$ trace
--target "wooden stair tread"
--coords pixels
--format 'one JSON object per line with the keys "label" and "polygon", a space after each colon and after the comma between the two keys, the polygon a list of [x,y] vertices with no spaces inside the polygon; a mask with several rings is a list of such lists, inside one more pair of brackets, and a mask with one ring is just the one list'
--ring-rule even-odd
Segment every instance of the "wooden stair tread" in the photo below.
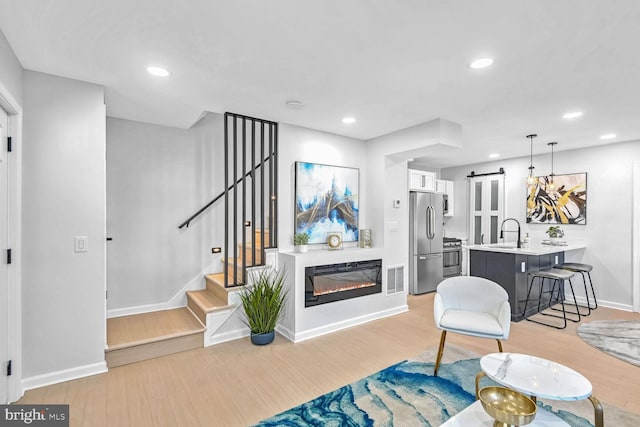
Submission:
{"label": "wooden stair tread", "polygon": [[[230,267],[232,267],[236,262],[237,268],[237,269],[241,269],[243,260],[241,256],[237,258],[232,258],[224,259],[224,258],[221,260],[224,265],[225,261],[229,266]],[[244,262],[246,263],[245,267],[253,267],[254,265],[247,260]]]}
{"label": "wooden stair tread", "polygon": [[[253,244],[251,241],[247,241],[245,245],[245,248],[253,248]],[[256,251],[259,251],[261,247],[260,244],[262,242],[257,242]],[[265,245],[264,249],[270,249],[269,243],[265,241]],[[238,243],[238,246],[241,250],[242,246],[242,243]]]}
{"label": "wooden stair tread", "polygon": [[203,326],[186,306],[176,309],[166,310],[107,319],[107,352],[130,347],[201,333],[205,330]]}
{"label": "wooden stair tread", "polygon": [[229,304],[218,297],[215,293],[208,289],[204,290],[192,291],[187,291],[188,297],[192,299],[205,313],[225,309],[234,306]]}
{"label": "wooden stair tread", "polygon": [[[231,292],[235,292],[242,288],[242,285],[234,286],[227,288],[224,287],[224,273],[216,273],[212,274],[205,275],[206,282],[207,284],[207,288],[216,294],[220,299],[228,301],[228,294]],[[229,284],[232,285],[232,277],[230,281],[229,279]]]}

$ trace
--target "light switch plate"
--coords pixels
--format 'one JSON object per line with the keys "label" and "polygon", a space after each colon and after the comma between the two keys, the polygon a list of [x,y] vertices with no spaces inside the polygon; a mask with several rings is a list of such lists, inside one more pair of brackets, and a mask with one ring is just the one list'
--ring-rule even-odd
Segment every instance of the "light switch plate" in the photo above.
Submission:
{"label": "light switch plate", "polygon": [[88,252],[88,237],[86,236],[76,236],[74,240],[74,244],[75,252],[77,253],[84,252]]}
{"label": "light switch plate", "polygon": [[393,200],[393,207],[396,208],[400,208],[401,201],[399,200]]}

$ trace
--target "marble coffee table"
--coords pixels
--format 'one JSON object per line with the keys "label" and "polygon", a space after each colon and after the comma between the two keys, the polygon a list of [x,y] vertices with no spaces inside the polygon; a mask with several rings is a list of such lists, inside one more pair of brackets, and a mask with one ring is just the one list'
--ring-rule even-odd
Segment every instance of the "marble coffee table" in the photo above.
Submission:
{"label": "marble coffee table", "polygon": [[601,404],[592,394],[592,385],[583,375],[561,364],[541,358],[529,355],[513,353],[493,353],[482,357],[480,363],[482,371],[476,376],[476,394],[477,396],[480,377],[485,375],[504,386],[530,396],[535,400],[538,397],[553,400],[571,401],[589,399],[594,406],[595,416],[595,427],[603,427],[603,413]]}
{"label": "marble coffee table", "polygon": [[[441,427],[493,427],[494,423],[494,419],[487,414],[482,406],[481,402],[478,400],[457,414],[448,419]],[[525,427],[570,427],[570,425],[555,415],[543,409],[538,407],[536,411],[536,415],[534,421]]]}

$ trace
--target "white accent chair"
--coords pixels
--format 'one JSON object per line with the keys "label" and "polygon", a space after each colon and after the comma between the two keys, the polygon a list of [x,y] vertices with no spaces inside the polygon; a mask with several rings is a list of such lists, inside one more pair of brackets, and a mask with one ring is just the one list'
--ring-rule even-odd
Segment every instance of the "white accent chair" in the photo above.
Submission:
{"label": "white accent chair", "polygon": [[438,286],[434,301],[434,318],[436,327],[442,331],[434,372],[436,377],[442,357],[447,331],[484,338],[492,338],[497,340],[499,351],[502,352],[502,346],[501,339],[507,340],[509,336],[511,315],[507,292],[498,284],[490,280],[473,276],[458,276],[444,279]]}

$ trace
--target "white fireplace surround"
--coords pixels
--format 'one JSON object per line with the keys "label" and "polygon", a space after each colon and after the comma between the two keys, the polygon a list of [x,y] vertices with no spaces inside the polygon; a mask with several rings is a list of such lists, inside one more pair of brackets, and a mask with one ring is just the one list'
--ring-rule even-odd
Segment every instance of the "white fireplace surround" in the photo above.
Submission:
{"label": "white fireplace surround", "polygon": [[334,264],[379,259],[383,259],[383,272],[385,267],[382,248],[346,248],[334,251],[324,250],[313,251],[306,253],[280,253],[278,265],[286,271],[286,285],[288,290],[287,305],[284,317],[277,327],[278,332],[293,342],[298,342],[315,337],[374,320],[408,311],[406,292],[386,296],[386,278],[383,273],[382,292],[305,308],[304,294],[305,288],[305,268],[310,266]]}

